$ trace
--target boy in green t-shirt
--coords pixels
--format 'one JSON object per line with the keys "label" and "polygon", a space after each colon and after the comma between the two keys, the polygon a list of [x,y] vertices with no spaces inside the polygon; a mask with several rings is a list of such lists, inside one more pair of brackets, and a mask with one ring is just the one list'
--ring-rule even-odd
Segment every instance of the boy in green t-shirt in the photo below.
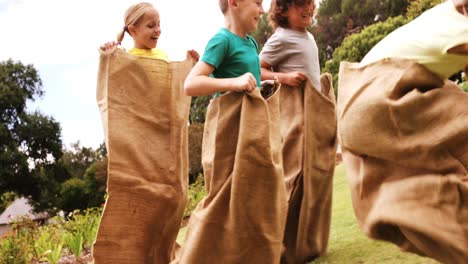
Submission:
{"label": "boy in green t-shirt", "polygon": [[187,77],[184,84],[184,88],[187,95],[194,96],[206,95],[229,91],[245,91],[249,92],[260,86],[260,64],[258,54],[258,47],[255,41],[248,33],[256,30],[260,17],[264,12],[261,0],[220,0],[219,4],[225,19],[225,28],[220,29],[208,42],[201,60],[196,64]]}

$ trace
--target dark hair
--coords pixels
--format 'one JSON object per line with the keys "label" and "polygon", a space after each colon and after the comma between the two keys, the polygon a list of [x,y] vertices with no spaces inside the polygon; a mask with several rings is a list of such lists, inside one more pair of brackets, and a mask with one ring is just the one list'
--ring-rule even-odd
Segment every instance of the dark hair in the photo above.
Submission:
{"label": "dark hair", "polygon": [[270,9],[269,14],[270,21],[272,25],[274,28],[279,27],[289,28],[289,23],[288,18],[284,15],[288,10],[290,6],[303,6],[307,4],[312,4],[316,5],[314,0],[272,0]]}

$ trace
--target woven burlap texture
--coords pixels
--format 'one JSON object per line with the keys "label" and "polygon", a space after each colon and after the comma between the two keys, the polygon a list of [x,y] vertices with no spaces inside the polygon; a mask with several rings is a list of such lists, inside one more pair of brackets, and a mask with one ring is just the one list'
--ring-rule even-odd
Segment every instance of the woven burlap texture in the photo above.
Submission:
{"label": "woven burlap texture", "polygon": [[250,93],[226,93],[212,100],[209,105],[205,124],[202,151],[202,158],[207,194],[198,205],[190,217],[186,238],[180,257],[172,263],[189,263],[194,264],[207,263],[279,263],[281,251],[286,212],[286,192],[283,177],[281,153],[281,140],[279,130],[279,92],[275,93],[265,101],[258,90]]}
{"label": "woven burlap texture", "polygon": [[331,75],[325,73],[321,78],[321,92],[314,88],[309,79],[305,84],[298,87],[293,87],[282,85],[280,92],[281,135],[283,139],[282,151],[284,172],[288,198],[288,213],[284,241],[285,250],[282,257],[281,263],[288,264],[304,263],[309,260],[326,253],[328,244],[331,219],[333,176],[335,165],[335,156],[337,145],[337,129],[335,105],[335,96],[333,88]]}
{"label": "woven burlap texture", "polygon": [[369,237],[394,243],[404,250],[431,257],[444,263],[468,263],[468,96],[456,85],[448,81],[443,81],[419,64],[404,59],[385,59],[364,67],[356,63],[342,62],[340,67],[338,91],[338,135],[343,148],[343,156],[346,167],[346,172],[351,189],[353,205],[360,227]]}
{"label": "woven burlap texture", "polygon": [[93,250],[93,256],[96,264],[110,263],[114,264],[155,263],[169,263],[173,256],[173,251],[187,199],[188,177],[188,148],[187,125],[191,98],[183,94],[183,81],[194,64],[193,60],[178,62],[167,62],[160,60],[133,56],[118,48],[110,52],[101,52],[97,88],[97,100],[102,120],[108,153],[108,182],[107,189],[108,195]]}

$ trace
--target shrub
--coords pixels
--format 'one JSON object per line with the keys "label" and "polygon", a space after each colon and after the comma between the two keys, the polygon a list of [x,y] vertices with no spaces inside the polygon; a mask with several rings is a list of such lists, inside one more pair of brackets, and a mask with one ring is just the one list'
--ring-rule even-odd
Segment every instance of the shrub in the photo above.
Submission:
{"label": "shrub", "polygon": [[202,164],[201,163],[202,141],[203,136],[204,124],[202,123],[194,123],[189,126],[188,131],[189,137],[188,141],[189,147],[189,182],[192,183],[196,180],[199,174],[203,172]]}
{"label": "shrub", "polygon": [[76,178],[72,178],[63,183],[61,189],[60,194],[61,200],[60,204],[60,208],[67,213],[74,211],[75,209],[79,209],[83,210],[87,208],[87,203],[82,202],[88,200],[87,188],[86,183],[84,180]]}
{"label": "shrub", "polygon": [[84,249],[90,249],[96,237],[102,211],[102,208],[93,208],[83,211],[74,211],[65,218],[60,216],[56,216],[50,220],[51,224],[40,226],[27,217],[20,218],[12,222],[12,231],[6,235],[0,238],[0,264],[22,264],[42,262],[57,263],[62,255],[71,252],[79,259],[78,255],[82,253]]}
{"label": "shrub", "polygon": [[389,18],[389,19],[383,22],[378,22],[367,27],[359,33],[351,35],[345,38],[342,44],[333,52],[333,59],[326,62],[323,72],[327,72],[333,74],[333,82],[336,88],[338,77],[339,66],[342,61],[355,62],[361,61],[366,54],[381,40],[391,32],[407,23],[409,21],[402,16]]}
{"label": "shrub", "polygon": [[194,183],[190,184],[189,188],[188,197],[188,201],[187,206],[184,213],[184,218],[189,217],[200,201],[206,194],[205,188],[204,185],[204,179],[203,174],[199,174]]}

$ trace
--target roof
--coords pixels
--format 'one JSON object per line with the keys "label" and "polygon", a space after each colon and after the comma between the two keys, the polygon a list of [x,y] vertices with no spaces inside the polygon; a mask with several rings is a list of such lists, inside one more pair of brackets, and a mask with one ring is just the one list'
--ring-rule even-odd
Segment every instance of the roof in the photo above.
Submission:
{"label": "roof", "polygon": [[21,216],[26,216],[33,220],[45,219],[49,217],[48,216],[47,213],[36,213],[32,212],[32,207],[28,202],[27,198],[22,197],[17,199],[11,204],[5,210],[0,216],[0,225],[9,224],[12,220],[17,218]]}

